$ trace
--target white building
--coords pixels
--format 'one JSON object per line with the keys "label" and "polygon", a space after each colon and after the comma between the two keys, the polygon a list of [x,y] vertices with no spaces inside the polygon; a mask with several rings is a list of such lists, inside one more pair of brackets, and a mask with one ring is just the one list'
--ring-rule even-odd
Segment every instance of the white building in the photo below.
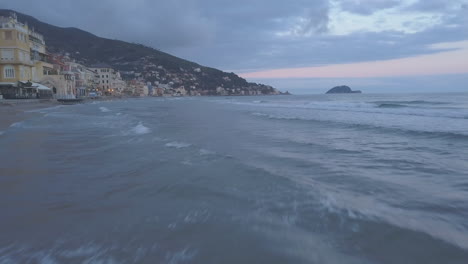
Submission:
{"label": "white building", "polygon": [[97,89],[103,94],[109,95],[118,94],[122,92],[125,88],[126,84],[122,79],[119,72],[115,71],[110,65],[102,63],[91,66],[91,68],[95,73],[95,77],[97,85]]}

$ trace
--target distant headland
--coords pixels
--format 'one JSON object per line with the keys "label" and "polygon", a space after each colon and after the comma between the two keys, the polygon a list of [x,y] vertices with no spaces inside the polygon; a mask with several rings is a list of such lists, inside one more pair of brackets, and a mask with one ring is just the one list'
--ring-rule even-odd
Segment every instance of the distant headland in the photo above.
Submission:
{"label": "distant headland", "polygon": [[326,94],[347,93],[363,93],[359,90],[357,90],[353,91],[349,86],[341,85],[343,86],[337,86],[333,88],[326,92]]}

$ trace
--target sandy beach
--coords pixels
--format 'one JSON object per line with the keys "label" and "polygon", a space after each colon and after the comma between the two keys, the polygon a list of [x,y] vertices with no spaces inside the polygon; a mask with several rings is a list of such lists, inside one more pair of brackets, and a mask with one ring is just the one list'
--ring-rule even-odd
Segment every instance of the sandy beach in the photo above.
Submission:
{"label": "sandy beach", "polygon": [[50,107],[59,104],[54,100],[39,100],[34,99],[32,100],[0,100],[0,131],[4,131],[14,123],[31,118],[40,114],[38,113],[28,111],[44,108]]}

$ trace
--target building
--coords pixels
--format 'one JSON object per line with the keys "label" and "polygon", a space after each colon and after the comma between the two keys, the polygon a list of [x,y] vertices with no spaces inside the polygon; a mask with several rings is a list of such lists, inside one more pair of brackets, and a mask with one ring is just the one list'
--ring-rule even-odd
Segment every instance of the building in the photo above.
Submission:
{"label": "building", "polygon": [[45,70],[41,79],[40,83],[50,88],[53,92],[54,98],[59,99],[75,99],[78,93],[76,88],[75,73],[71,71],[70,65],[67,64],[69,58],[65,56],[55,54],[51,54],[49,57],[52,67],[53,68],[49,70]]}
{"label": "building", "polygon": [[126,84],[122,79],[120,73],[116,71],[109,65],[105,63],[100,63],[91,66],[90,68],[95,72],[95,76],[97,83],[97,89],[103,94],[110,95],[114,95],[121,94],[125,90]]}
{"label": "building", "polygon": [[88,95],[88,93],[92,91],[95,92],[96,88],[99,83],[96,77],[96,72],[85,66],[80,64],[73,61],[65,61],[63,69],[61,73],[66,74],[67,73],[74,76],[76,93],[76,97],[83,97]]}
{"label": "building", "polygon": [[38,98],[51,98],[52,91],[46,87],[36,83],[42,78],[44,72],[50,70],[52,65],[47,62],[47,57],[44,39],[42,35],[28,28],[28,26],[18,21],[16,15],[14,14],[8,17],[0,17],[0,94],[2,98],[11,99]]}
{"label": "building", "polygon": [[44,76],[49,74],[53,70],[53,66],[50,62],[50,57],[46,50],[46,44],[42,35],[30,29],[29,32],[29,37],[30,55],[32,62],[35,65],[32,69],[32,75],[31,77],[34,82],[40,82]]}
{"label": "building", "polygon": [[14,15],[8,17],[0,17],[0,84],[1,88],[0,92],[4,98],[36,98],[37,90],[33,88],[31,84],[33,63],[30,58],[30,51],[28,34],[29,32],[27,25],[18,22],[16,16]]}

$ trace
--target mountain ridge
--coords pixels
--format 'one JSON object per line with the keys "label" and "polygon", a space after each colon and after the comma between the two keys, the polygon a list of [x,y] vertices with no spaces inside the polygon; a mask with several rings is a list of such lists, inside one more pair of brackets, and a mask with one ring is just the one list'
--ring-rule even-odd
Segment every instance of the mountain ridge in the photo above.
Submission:
{"label": "mountain ridge", "polygon": [[26,24],[45,37],[48,52],[52,53],[65,54],[78,62],[88,66],[98,63],[107,63],[120,72],[125,79],[142,78],[146,81],[160,83],[166,85],[182,86],[197,90],[203,90],[212,95],[219,94],[220,87],[224,94],[268,94],[277,93],[273,87],[261,84],[248,82],[234,73],[225,72],[211,67],[203,66],[197,63],[183,59],[157,49],[140,44],[100,37],[94,34],[75,27],[59,27],[39,20],[29,15],[8,9],[0,9],[0,16],[8,16],[15,12],[19,21]]}

